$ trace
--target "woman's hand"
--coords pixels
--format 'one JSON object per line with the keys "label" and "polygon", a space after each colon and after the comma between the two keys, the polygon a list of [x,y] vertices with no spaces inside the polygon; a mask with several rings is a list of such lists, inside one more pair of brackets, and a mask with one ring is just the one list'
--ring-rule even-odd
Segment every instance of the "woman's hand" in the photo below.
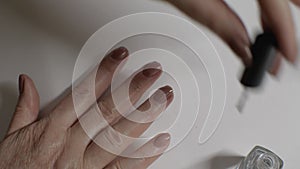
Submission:
{"label": "woman's hand", "polygon": [[[222,0],[167,0],[199,22],[205,25],[221,37],[242,60],[246,66],[251,64],[250,42],[247,32],[243,23],[236,13]],[[295,62],[297,53],[297,45],[294,25],[288,0],[257,0],[260,7],[262,25],[264,29],[273,32],[278,40],[280,53],[290,62]],[[277,60],[272,71],[271,72],[275,74],[279,67],[280,60]],[[300,0],[290,0],[299,6],[300,4]]]}
{"label": "woman's hand", "polygon": [[[122,85],[111,93],[103,94],[110,86],[113,74],[121,62],[125,61],[128,57],[128,50],[122,47],[115,50],[105,57],[96,71],[95,90],[95,94],[98,99],[96,104],[85,91],[90,90],[86,84],[90,81],[89,76],[75,88],[75,92],[71,93],[66,97],[45,117],[38,119],[39,107],[39,96],[32,80],[27,75],[21,75],[19,81],[20,95],[16,110],[6,137],[0,144],[0,168],[4,169],[9,168],[24,169],[59,168],[83,168],[130,169],[135,168],[139,169],[146,168],[158,158],[160,154],[166,150],[170,142],[170,135],[166,133],[158,135],[134,152],[138,154],[156,154],[156,156],[139,158],[130,158],[120,157],[116,154],[106,151],[91,140],[79,122],[74,108],[72,94],[76,94],[82,101],[79,105],[81,112],[76,112],[81,114],[80,119],[88,123],[90,128],[95,134],[93,138],[98,141],[105,142],[104,145],[121,152],[127,148],[132,142],[111,132],[103,121],[107,122],[113,129],[127,136],[137,138],[151,125],[151,121],[155,119],[173,99],[173,93],[171,87],[167,86],[161,88],[142,104],[137,109],[141,111],[148,110],[152,102],[156,102],[155,107],[142,116],[139,111],[135,110],[129,113],[128,117],[138,117],[139,120],[144,121],[149,120],[145,123],[138,123],[129,120],[120,115],[129,110],[130,106],[126,104],[122,105],[118,105],[118,110],[122,110],[123,112],[116,111],[116,103],[112,99],[112,95],[120,95],[124,89]],[[138,72],[132,76],[129,88],[130,101],[134,104],[140,99],[143,94],[161,75],[161,64],[154,62],[145,66]],[[101,111],[103,119],[95,119],[95,110],[98,106]]]}

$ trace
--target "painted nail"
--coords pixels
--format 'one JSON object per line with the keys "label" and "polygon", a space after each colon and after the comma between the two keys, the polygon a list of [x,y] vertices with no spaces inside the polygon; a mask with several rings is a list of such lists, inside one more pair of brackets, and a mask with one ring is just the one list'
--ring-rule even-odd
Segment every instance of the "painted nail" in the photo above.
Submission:
{"label": "painted nail", "polygon": [[24,82],[25,84],[24,76],[23,75],[19,75],[19,92],[21,95],[24,91]]}
{"label": "painted nail", "polygon": [[269,68],[269,73],[270,73],[275,76],[277,76],[279,72],[281,63],[281,58],[284,56],[279,52],[277,52],[276,56],[272,64]]}
{"label": "painted nail", "polygon": [[230,45],[230,46],[236,53],[241,59],[245,66],[251,66],[252,62],[252,54],[250,49],[251,43],[251,42],[248,37],[247,33],[237,31],[237,36],[232,39],[228,42]]}
{"label": "painted nail", "polygon": [[122,60],[126,58],[129,54],[128,50],[124,47],[120,47],[116,49],[111,52],[110,56],[114,59],[120,61],[118,60]]}
{"label": "painted nail", "polygon": [[146,77],[152,77],[159,74],[160,72],[161,74],[161,65],[157,62],[153,62],[151,63],[150,63],[144,66],[145,70],[144,68],[143,73]]}
{"label": "painted nail", "polygon": [[163,147],[167,147],[165,146],[169,145],[170,141],[170,134],[166,133],[159,135],[154,142],[154,146],[159,148]]}
{"label": "painted nail", "polygon": [[154,96],[154,100],[160,103],[165,103],[165,102],[170,100],[173,96],[173,89],[169,86],[165,86],[161,88],[156,92],[156,94]]}
{"label": "painted nail", "polygon": [[245,46],[244,49],[245,49],[245,53],[244,62],[246,66],[250,66],[252,63],[252,54],[250,48],[247,46]]}

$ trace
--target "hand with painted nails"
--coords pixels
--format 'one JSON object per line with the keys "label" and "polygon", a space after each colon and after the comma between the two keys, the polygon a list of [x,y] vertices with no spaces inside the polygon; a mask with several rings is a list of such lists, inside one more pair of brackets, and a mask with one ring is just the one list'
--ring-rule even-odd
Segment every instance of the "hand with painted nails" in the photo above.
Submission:
{"label": "hand with painted nails", "polygon": [[[247,32],[243,23],[236,13],[222,0],[215,0],[211,1],[203,0],[167,0],[190,16],[201,23],[208,27],[224,40],[239,57],[241,58],[245,65],[251,65],[251,53],[249,48],[251,44]],[[262,26],[265,31],[270,31],[274,33],[279,43],[279,55],[284,57],[291,62],[295,62],[297,53],[297,45],[294,25],[289,4],[289,0],[257,0],[260,8]],[[280,60],[277,59],[276,64],[275,62],[273,73],[279,68]],[[290,0],[296,5],[300,6],[300,0]]]}
{"label": "hand with painted nails", "polygon": [[[90,169],[95,168],[116,169],[141,169],[146,168],[152,164],[168,147],[170,143],[170,135],[167,133],[162,133],[157,135],[136,149],[132,150],[131,156],[123,156],[122,153],[130,147],[135,139],[129,138],[138,138],[149,128],[152,123],[167,107],[172,102],[174,95],[171,87],[165,86],[159,89],[144,102],[135,109],[132,110],[130,105],[136,105],[146,91],[160,76],[162,72],[160,63],[155,62],[149,63],[135,73],[118,87],[113,90],[109,90],[114,73],[120,69],[116,68],[128,59],[128,50],[122,47],[114,50],[103,59],[99,66],[93,70],[91,74],[86,77],[64,98],[48,113],[43,116],[38,116],[39,112],[39,98],[38,93],[32,80],[26,75],[19,76],[19,86],[20,94],[18,103],[8,131],[6,136],[0,145],[0,169],[16,168],[29,169],[52,168],[63,169],[67,168]],[[91,99],[90,90],[97,99],[95,100]],[[113,97],[120,97],[121,102],[116,102]],[[125,92],[129,96],[122,98]],[[94,89],[89,88],[93,82]],[[96,76],[91,75],[95,73]]]}

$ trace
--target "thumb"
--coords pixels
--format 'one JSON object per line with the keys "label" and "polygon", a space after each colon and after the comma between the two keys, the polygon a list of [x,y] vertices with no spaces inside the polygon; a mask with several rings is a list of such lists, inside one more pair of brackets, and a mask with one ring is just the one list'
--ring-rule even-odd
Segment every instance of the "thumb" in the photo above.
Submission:
{"label": "thumb", "polygon": [[8,134],[10,134],[32,123],[37,119],[39,110],[39,96],[33,81],[26,75],[20,75],[19,78],[19,94],[20,92],[19,98],[14,115],[11,122],[10,126],[8,130]]}
{"label": "thumb", "polygon": [[293,3],[299,7],[300,7],[300,0],[292,0]]}
{"label": "thumb", "polygon": [[249,48],[251,44],[246,28],[241,19],[230,7],[225,1],[215,1],[187,0],[183,1],[173,0],[167,0],[169,1],[184,12],[193,18],[197,21],[205,25],[214,32],[226,42],[229,46],[241,59],[245,65],[250,65],[252,61],[252,56]]}

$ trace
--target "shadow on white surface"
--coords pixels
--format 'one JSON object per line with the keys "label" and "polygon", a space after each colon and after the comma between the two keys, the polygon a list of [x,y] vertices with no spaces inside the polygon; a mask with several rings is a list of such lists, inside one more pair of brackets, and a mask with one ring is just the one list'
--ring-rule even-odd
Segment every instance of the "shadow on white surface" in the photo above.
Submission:
{"label": "shadow on white surface", "polygon": [[227,153],[223,153],[221,152],[203,162],[194,164],[194,165],[188,168],[193,169],[200,169],[204,167],[202,166],[206,166],[206,168],[211,169],[236,169],[236,168],[242,160],[244,157],[237,155]]}
{"label": "shadow on white surface", "polygon": [[210,160],[209,161],[210,165],[210,169],[224,169],[235,168],[243,158],[244,157],[238,156],[233,156],[219,155],[214,157]]}

